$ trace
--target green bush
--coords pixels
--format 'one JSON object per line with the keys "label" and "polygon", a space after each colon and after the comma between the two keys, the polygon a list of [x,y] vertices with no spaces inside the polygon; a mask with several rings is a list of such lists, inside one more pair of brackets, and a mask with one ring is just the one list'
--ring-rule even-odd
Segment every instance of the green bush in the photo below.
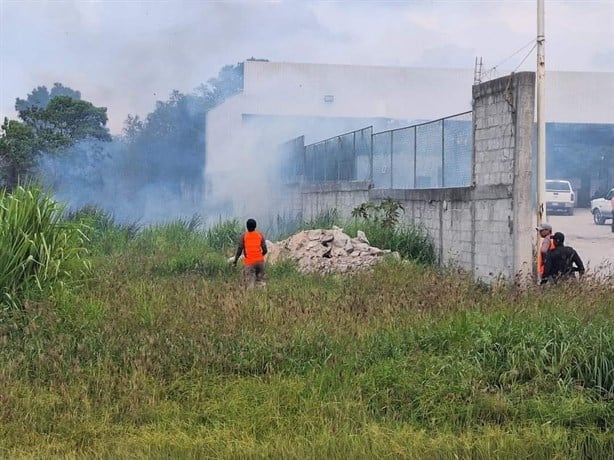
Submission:
{"label": "green bush", "polygon": [[51,199],[49,195],[36,186],[27,188],[19,186],[10,193],[0,190],[0,302],[6,306],[20,308],[26,299],[39,299],[57,290],[61,290],[79,279],[81,275],[89,271],[89,266],[84,256],[88,254],[84,246],[85,236],[77,224],[62,220],[63,207]]}
{"label": "green bush", "polygon": [[344,226],[344,231],[351,236],[355,237],[358,230],[362,230],[366,235],[371,245],[383,249],[388,249],[398,252],[402,258],[415,261],[425,265],[432,265],[436,263],[437,259],[433,242],[426,231],[422,227],[398,224],[394,227],[385,227],[382,221],[372,221],[364,219],[356,219]]}
{"label": "green bush", "polygon": [[369,240],[370,244],[381,249],[388,249],[398,252],[403,258],[415,261],[422,264],[429,265],[435,264],[437,260],[433,241],[422,227],[399,224],[404,207],[401,203],[390,198],[386,198],[378,205],[371,202],[364,203],[353,209],[352,214],[354,221],[347,225],[346,230],[351,236],[355,236],[358,229],[364,231]]}

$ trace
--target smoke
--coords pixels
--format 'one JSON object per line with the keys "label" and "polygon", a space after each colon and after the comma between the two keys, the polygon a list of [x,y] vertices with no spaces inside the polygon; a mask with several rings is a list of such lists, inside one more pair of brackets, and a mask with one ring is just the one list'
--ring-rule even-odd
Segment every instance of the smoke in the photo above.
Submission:
{"label": "smoke", "polygon": [[110,142],[105,142],[94,140],[83,140],[61,153],[45,153],[40,156],[36,167],[38,176],[44,185],[52,190],[56,199],[66,205],[68,211],[73,211],[89,206],[99,208],[112,215],[117,222],[148,224],[193,216],[199,213],[200,197],[190,193],[190,188],[186,186],[180,194],[177,189],[182,187],[171,174],[156,183],[140,183],[137,179],[143,166],[137,159],[131,156],[127,144],[118,138]]}
{"label": "smoke", "polygon": [[[280,172],[280,159],[277,154],[280,144],[303,135],[305,145],[371,126],[377,132],[408,126],[419,120],[435,119],[470,110],[472,71],[443,70],[438,73],[420,69],[383,68],[362,66],[245,62],[245,91],[207,114],[207,154],[204,198],[207,215],[217,219],[227,217],[273,219],[277,216],[295,216],[302,207],[299,194],[291,190]],[[433,97],[442,92],[445,87],[445,96]],[[332,208],[336,203],[326,203]]]}
{"label": "smoke", "polygon": [[[282,167],[285,157],[281,156],[280,145],[302,135],[306,145],[352,131],[372,126],[376,132],[412,124],[411,120],[395,120],[382,117],[327,117],[254,115],[244,116],[241,129],[226,126],[221,142],[208,154],[205,174],[204,213],[208,221],[232,218],[243,220],[251,217],[264,224],[259,227],[266,229],[276,227],[276,222],[301,219],[300,195]],[[210,133],[215,144],[218,133]]]}

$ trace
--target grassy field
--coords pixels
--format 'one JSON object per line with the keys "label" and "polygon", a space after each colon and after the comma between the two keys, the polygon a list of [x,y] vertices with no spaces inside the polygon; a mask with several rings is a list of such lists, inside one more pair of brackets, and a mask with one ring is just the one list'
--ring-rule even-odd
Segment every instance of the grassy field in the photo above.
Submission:
{"label": "grassy field", "polygon": [[237,226],[228,222],[205,233],[198,232],[196,222],[179,222],[137,232],[133,226],[101,226],[99,218],[88,230],[91,273],[78,287],[23,301],[21,308],[3,308],[0,312],[0,455],[4,458],[544,458],[611,458],[614,447],[614,292],[610,286],[587,281],[543,289],[500,285],[488,289],[459,273],[406,261],[387,260],[372,272],[349,276],[302,275],[289,264],[269,267],[267,288],[249,291],[241,288],[240,273],[227,264]]}

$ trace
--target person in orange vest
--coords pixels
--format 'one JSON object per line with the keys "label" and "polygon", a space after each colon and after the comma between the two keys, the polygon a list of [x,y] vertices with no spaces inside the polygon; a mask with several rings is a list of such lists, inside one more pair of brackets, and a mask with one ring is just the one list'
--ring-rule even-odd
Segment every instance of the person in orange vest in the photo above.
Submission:
{"label": "person in orange vest", "polygon": [[265,239],[261,233],[256,230],[257,222],[251,218],[246,221],[247,232],[244,233],[240,239],[233,263],[235,266],[242,253],[244,257],[243,261],[244,265],[244,278],[248,287],[252,287],[256,285],[260,286],[264,285],[265,263],[265,256],[268,251]]}
{"label": "person in orange vest", "polygon": [[551,238],[552,234],[552,226],[546,223],[542,223],[542,224],[535,228],[539,232],[539,236],[542,238],[537,256],[537,263],[538,273],[541,282],[545,282],[544,275],[545,260],[548,251],[554,249],[554,243]]}

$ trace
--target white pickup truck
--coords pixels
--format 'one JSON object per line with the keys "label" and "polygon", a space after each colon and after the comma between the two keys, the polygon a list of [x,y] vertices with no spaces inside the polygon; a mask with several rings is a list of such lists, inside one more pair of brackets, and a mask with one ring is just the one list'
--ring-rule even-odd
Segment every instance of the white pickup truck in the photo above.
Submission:
{"label": "white pickup truck", "polygon": [[562,212],[568,215],[573,215],[575,206],[575,196],[570,182],[566,180],[546,180],[546,208],[547,212]]}
{"label": "white pickup truck", "polygon": [[602,198],[596,198],[591,201],[591,210],[595,224],[600,225],[605,224],[606,220],[613,218],[612,214],[611,199],[614,195],[614,187]]}

